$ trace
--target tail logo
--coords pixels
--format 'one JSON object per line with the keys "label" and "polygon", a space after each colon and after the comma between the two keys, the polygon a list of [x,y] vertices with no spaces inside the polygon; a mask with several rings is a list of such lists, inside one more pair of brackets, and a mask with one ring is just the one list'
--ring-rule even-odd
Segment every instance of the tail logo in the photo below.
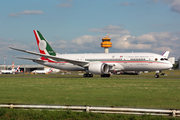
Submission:
{"label": "tail logo", "polygon": [[40,40],[39,45],[40,50],[45,50],[47,45],[45,41],[44,40]]}

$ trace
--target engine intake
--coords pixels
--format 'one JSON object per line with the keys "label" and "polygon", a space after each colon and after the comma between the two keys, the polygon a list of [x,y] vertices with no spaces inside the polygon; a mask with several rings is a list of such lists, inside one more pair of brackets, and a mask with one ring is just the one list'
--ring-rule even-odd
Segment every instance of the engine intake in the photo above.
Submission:
{"label": "engine intake", "polygon": [[90,63],[90,64],[88,68],[89,72],[90,72],[94,74],[108,74],[109,70],[109,68],[108,64],[104,63]]}

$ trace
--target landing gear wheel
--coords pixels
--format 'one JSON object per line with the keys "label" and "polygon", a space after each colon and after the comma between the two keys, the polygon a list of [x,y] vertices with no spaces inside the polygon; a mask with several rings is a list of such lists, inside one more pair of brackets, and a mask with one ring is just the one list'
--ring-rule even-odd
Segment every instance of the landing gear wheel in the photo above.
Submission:
{"label": "landing gear wheel", "polygon": [[83,77],[87,77],[87,74],[84,74]]}
{"label": "landing gear wheel", "polygon": [[93,77],[93,74],[89,74],[87,73],[82,76],[84,77]]}
{"label": "landing gear wheel", "polygon": [[157,74],[156,73],[154,77],[156,78],[159,78],[159,75]]}
{"label": "landing gear wheel", "polygon": [[101,74],[101,77],[110,77],[110,74]]}

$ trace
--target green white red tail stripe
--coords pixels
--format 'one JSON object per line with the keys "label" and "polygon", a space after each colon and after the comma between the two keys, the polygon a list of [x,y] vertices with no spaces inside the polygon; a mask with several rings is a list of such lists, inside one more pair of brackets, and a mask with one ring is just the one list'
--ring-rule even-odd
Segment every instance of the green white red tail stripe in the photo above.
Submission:
{"label": "green white red tail stripe", "polygon": [[[49,55],[56,56],[56,53],[55,52],[51,47],[43,35],[37,30],[33,30],[34,32],[38,47],[40,53],[43,54]],[[49,62],[50,59],[43,57],[40,58],[43,60],[48,60]]]}
{"label": "green white red tail stripe", "polygon": [[56,53],[55,52],[51,47],[47,41],[41,33],[37,30],[33,30],[34,32],[38,47],[41,54],[44,54],[49,55],[56,56]]}

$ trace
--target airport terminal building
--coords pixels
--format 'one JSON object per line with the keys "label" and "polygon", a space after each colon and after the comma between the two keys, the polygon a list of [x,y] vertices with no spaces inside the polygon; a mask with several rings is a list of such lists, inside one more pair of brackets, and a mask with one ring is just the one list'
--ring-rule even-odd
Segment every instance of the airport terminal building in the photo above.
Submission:
{"label": "airport terminal building", "polygon": [[[44,70],[45,66],[41,65],[18,65],[21,66],[20,67],[20,71],[25,73],[29,73],[34,70]],[[4,70],[4,68],[7,70],[11,70],[12,69],[12,65],[7,65],[3,66],[5,65],[0,65],[0,70]],[[14,68],[17,68],[19,66],[17,65],[15,65],[14,64]]]}

